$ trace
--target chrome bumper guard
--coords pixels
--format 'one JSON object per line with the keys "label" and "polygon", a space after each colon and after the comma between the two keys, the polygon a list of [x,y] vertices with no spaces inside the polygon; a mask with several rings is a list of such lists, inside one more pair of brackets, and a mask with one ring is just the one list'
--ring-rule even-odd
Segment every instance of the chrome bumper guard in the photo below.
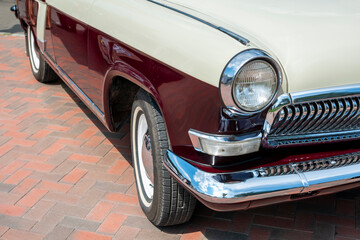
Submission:
{"label": "chrome bumper guard", "polygon": [[259,151],[261,145],[262,133],[250,133],[239,135],[226,135],[210,134],[202,132],[193,129],[189,129],[188,133],[195,150],[211,155],[216,156],[235,156],[247,154]]}
{"label": "chrome bumper guard", "polygon": [[164,160],[164,164],[174,178],[178,180],[185,188],[194,194],[199,198],[211,203],[218,204],[233,204],[287,195],[300,194],[304,194],[319,190],[360,181],[360,165],[359,160],[360,153],[343,155],[316,160],[312,160],[316,167],[312,169],[304,169],[304,166],[312,166],[306,162],[290,164],[279,166],[275,166],[276,171],[270,170],[275,167],[266,168],[262,168],[230,173],[211,173],[203,171],[184,160],[168,150]]}

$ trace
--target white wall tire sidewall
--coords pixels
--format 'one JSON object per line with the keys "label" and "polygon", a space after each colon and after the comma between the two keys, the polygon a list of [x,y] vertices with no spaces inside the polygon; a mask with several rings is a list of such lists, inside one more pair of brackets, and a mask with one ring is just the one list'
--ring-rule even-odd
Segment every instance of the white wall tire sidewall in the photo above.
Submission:
{"label": "white wall tire sidewall", "polygon": [[[132,118],[131,129],[132,142],[131,143],[132,151],[132,155],[133,159],[136,184],[137,186],[140,199],[139,199],[144,206],[150,210],[153,200],[152,198],[150,202],[149,202],[144,195],[143,184],[141,180],[139,175],[140,173],[139,159],[137,155],[137,142],[136,144],[137,139],[138,117],[140,116],[138,116],[141,112],[145,114],[143,109],[139,106],[137,106],[134,111]],[[155,187],[153,196],[154,198],[155,192]]]}
{"label": "white wall tire sidewall", "polygon": [[40,58],[36,55],[35,42],[35,37],[32,31],[30,26],[29,25],[27,32],[28,45],[29,53],[30,64],[33,72],[36,74],[39,72],[40,68]]}

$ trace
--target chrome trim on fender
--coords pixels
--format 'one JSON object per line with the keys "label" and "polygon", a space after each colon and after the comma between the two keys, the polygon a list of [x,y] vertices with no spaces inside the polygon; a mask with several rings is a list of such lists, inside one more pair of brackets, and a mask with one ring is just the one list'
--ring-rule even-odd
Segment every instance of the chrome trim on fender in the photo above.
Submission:
{"label": "chrome trim on fender", "polygon": [[220,26],[218,26],[209,22],[192,15],[185,12],[169,6],[153,0],[147,0],[147,1],[158,5],[176,12],[186,16],[202,23],[207,25],[224,33],[228,35],[236,40],[242,44],[246,46],[248,46],[250,42],[249,40],[231,31]]}
{"label": "chrome trim on fender", "polygon": [[259,151],[261,143],[262,133],[254,133],[239,135],[228,135],[210,134],[201,132],[196,130],[190,129],[188,132],[193,145],[196,150],[210,155],[217,156],[234,156],[247,154]]}
{"label": "chrome trim on fender", "polygon": [[[299,168],[295,168],[295,165],[291,164],[286,165],[293,170],[290,174],[271,176],[261,176],[262,168],[231,173],[211,173],[203,171],[197,168],[168,150],[164,162],[165,167],[170,171],[171,175],[185,187],[199,198],[211,203],[226,204],[238,203],[286,195],[290,195],[311,192],[332,187],[360,181],[360,164],[352,164],[334,168],[311,171],[303,171]],[[338,158],[345,158],[346,154]]]}
{"label": "chrome trim on fender", "polygon": [[326,88],[306,91],[291,93],[290,94],[292,101],[293,104],[299,103],[303,103],[312,101],[323,100],[341,98],[345,97],[349,97],[360,96],[360,84],[352,84],[354,85],[349,85],[337,87]]}
{"label": "chrome trim on fender", "polygon": [[[223,104],[227,107],[226,111],[230,116],[235,115],[250,115],[261,112],[277,99],[275,98],[284,92],[282,85],[284,81],[284,72],[280,64],[276,60],[263,50],[255,49],[249,49],[241,52],[233,58],[232,58],[223,71],[221,76],[219,90],[220,88],[220,94],[222,98]],[[268,104],[261,109],[257,111],[252,112],[248,112],[238,107],[234,100],[233,91],[233,86],[234,80],[241,69],[246,63],[257,59],[264,60],[271,64],[274,68],[276,72],[278,79],[278,84],[277,89],[273,97]]]}

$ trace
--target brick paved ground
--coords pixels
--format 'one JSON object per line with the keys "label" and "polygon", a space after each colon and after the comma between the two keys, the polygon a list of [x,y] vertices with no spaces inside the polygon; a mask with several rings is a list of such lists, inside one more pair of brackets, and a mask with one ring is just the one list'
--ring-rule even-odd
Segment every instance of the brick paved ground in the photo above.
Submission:
{"label": "brick paved ground", "polygon": [[183,239],[275,239],[342,239],[360,239],[360,194],[354,190],[314,199],[282,204],[245,211],[218,213],[210,210],[199,204],[194,217],[189,223],[179,226],[159,229],[150,224],[144,216],[138,204],[129,147],[129,137],[128,126],[124,127],[119,134],[109,133],[94,116],[64,84],[58,83],[47,85],[40,84],[32,76],[24,50],[24,41],[23,37],[0,36],[0,240],[65,239]]}

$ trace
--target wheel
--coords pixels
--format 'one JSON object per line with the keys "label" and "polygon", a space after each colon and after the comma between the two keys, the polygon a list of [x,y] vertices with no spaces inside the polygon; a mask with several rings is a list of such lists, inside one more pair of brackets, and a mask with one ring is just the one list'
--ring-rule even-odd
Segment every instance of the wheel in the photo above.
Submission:
{"label": "wheel", "polygon": [[169,173],[163,165],[163,159],[166,151],[169,147],[169,143],[164,121],[158,107],[148,93],[141,90],[136,95],[132,108],[131,121],[131,139],[133,163],[138,195],[140,204],[145,214],[152,223],[157,226],[169,226],[183,223],[189,220],[193,213],[196,203],[196,199],[171,177]]}
{"label": "wheel", "polygon": [[39,82],[43,83],[47,83],[55,81],[59,78],[58,77],[54,71],[52,69],[46,62],[40,53],[40,51],[36,43],[35,37],[32,30],[30,26],[28,26],[27,31],[26,43],[27,47],[27,52],[29,57],[31,69],[34,76]]}

